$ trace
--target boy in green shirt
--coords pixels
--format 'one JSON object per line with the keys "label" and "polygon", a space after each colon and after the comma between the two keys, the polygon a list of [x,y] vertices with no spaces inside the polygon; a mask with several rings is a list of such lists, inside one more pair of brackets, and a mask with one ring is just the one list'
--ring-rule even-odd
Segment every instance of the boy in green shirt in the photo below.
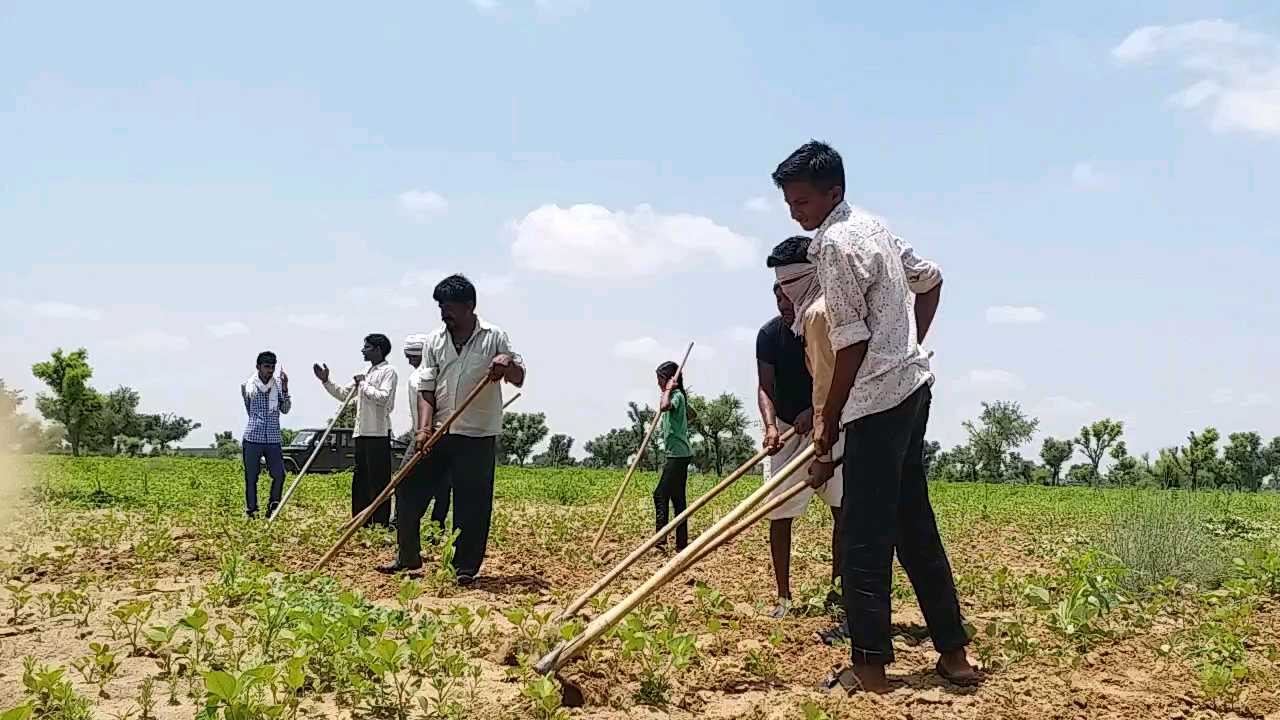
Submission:
{"label": "boy in green shirt", "polygon": [[[668,506],[677,516],[687,508],[686,490],[689,466],[693,455],[689,439],[688,423],[696,418],[689,407],[682,377],[677,376],[678,366],[673,362],[663,362],[656,371],[658,385],[663,391],[659,406],[663,446],[667,456],[654,496],[656,529],[660,530],[669,523]],[[682,521],[676,528],[676,551],[683,550],[688,544],[688,524]],[[666,550],[666,537],[657,544],[660,549]]]}

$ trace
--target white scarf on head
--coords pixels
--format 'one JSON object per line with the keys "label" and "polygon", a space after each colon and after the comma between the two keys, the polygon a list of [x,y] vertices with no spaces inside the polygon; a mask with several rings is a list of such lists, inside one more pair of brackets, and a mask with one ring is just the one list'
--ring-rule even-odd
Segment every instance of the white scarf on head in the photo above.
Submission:
{"label": "white scarf on head", "polygon": [[268,403],[269,411],[274,413],[279,408],[279,390],[274,375],[268,382],[263,383],[256,372],[246,382],[244,386],[246,395],[250,397],[256,392],[268,394]]}
{"label": "white scarf on head", "polygon": [[793,304],[795,315],[791,330],[798,337],[803,337],[804,316],[808,309],[822,294],[816,266],[809,263],[798,263],[774,268],[778,284]]}

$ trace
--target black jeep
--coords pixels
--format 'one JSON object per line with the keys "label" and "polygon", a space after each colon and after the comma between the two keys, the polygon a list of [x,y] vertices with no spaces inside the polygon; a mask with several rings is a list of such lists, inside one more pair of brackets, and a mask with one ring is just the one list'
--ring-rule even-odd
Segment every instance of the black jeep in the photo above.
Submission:
{"label": "black jeep", "polygon": [[[325,439],[324,445],[317,454],[308,471],[310,473],[325,473],[354,469],[355,461],[354,429],[346,428],[333,428]],[[301,429],[291,443],[282,447],[286,469],[295,474],[299,472],[315,449],[316,443],[323,433],[323,428]],[[409,444],[392,437],[391,444],[393,459],[393,469],[398,468],[404,456],[409,449]]]}

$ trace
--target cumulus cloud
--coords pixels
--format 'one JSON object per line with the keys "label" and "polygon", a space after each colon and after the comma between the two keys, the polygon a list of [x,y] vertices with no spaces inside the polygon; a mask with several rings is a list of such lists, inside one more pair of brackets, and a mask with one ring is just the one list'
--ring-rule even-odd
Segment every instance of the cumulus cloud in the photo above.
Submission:
{"label": "cumulus cloud", "polygon": [[101,319],[102,313],[99,309],[75,304],[57,301],[45,301],[33,303],[11,298],[0,301],[0,308],[12,315],[57,320],[86,320],[95,321]]}
{"label": "cumulus cloud", "polygon": [[1280,43],[1273,37],[1224,20],[1199,20],[1175,25],[1152,25],[1135,30],[1111,51],[1112,58],[1123,64],[1152,63],[1164,62],[1176,66],[1192,78],[1190,84],[1169,96],[1169,104],[1177,109],[1202,111],[1207,117],[1211,128],[1218,132],[1245,132],[1263,136],[1280,137]]}
{"label": "cumulus cloud", "polygon": [[758,261],[755,242],[701,215],[656,213],[649,205],[641,205],[632,211],[614,211],[598,205],[580,204],[565,208],[555,205],[543,205],[512,224],[514,239],[512,251],[515,262],[523,268],[555,274],[580,277],[639,277],[652,275],[664,269],[697,266],[712,262],[724,269],[740,269]]}
{"label": "cumulus cloud", "polygon": [[1003,393],[1018,392],[1027,388],[1024,380],[1019,376],[1009,371],[1000,369],[974,369],[969,372],[965,379],[966,386],[975,391],[986,393]]}
{"label": "cumulus cloud", "polygon": [[748,199],[744,204],[745,209],[753,212],[762,213],[769,213],[774,211],[775,207],[774,202],[763,196],[758,196]]}
{"label": "cumulus cloud", "polygon": [[403,213],[417,222],[425,222],[445,213],[449,207],[446,199],[438,193],[427,190],[410,190],[400,193],[397,197],[398,205]]}
{"label": "cumulus cloud", "polygon": [[1039,308],[1034,306],[1014,306],[1004,305],[988,307],[986,311],[986,321],[991,324],[1035,324],[1043,322],[1046,318],[1046,314]]}
{"label": "cumulus cloud", "polygon": [[206,331],[215,338],[223,338],[248,334],[249,330],[248,326],[242,322],[233,320],[220,323],[212,324],[206,326]]}

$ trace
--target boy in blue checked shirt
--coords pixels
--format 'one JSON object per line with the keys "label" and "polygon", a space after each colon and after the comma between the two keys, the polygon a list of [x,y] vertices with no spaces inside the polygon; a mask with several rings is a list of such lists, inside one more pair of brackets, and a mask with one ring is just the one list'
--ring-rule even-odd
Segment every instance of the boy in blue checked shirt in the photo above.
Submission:
{"label": "boy in blue checked shirt", "polygon": [[265,350],[256,357],[256,372],[239,388],[248,418],[242,440],[243,461],[245,476],[246,513],[250,517],[256,517],[258,510],[257,484],[262,458],[266,457],[268,472],[272,480],[270,488],[268,516],[273,513],[281,498],[285,476],[282,449],[280,414],[289,412],[291,407],[287,376],[282,370],[278,380],[274,375],[277,362],[276,354]]}

